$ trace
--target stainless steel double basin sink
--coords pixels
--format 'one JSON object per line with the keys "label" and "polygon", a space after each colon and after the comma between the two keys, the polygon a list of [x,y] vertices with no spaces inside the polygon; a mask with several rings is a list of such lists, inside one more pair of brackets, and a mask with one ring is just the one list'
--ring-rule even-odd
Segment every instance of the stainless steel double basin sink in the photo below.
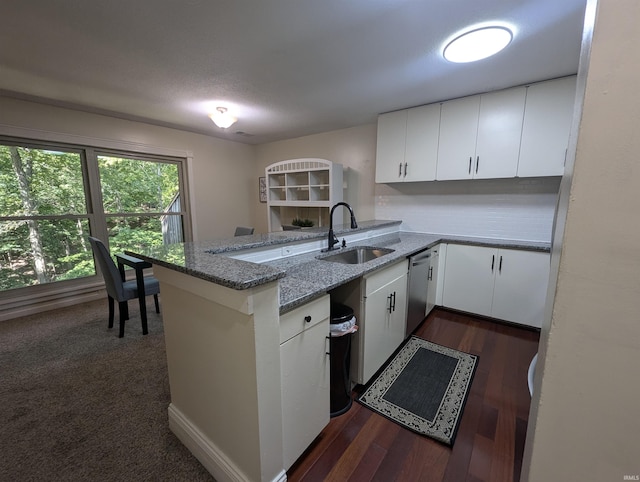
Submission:
{"label": "stainless steel double basin sink", "polygon": [[362,264],[379,258],[393,252],[393,249],[364,246],[360,246],[352,248],[345,248],[334,254],[318,256],[317,259],[324,261],[346,264]]}

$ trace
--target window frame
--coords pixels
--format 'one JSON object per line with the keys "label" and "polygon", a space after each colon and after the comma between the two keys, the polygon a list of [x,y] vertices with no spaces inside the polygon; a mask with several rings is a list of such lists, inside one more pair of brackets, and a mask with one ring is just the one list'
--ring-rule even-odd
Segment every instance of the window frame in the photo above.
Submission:
{"label": "window frame", "polygon": [[[87,220],[91,234],[109,243],[107,224],[107,217],[142,216],[159,216],[163,215],[178,216],[182,217],[183,241],[193,241],[192,200],[189,185],[189,176],[192,157],[191,152],[167,149],[137,144],[112,141],[95,142],[95,139],[72,136],[74,141],[82,140],[82,143],[56,140],[51,137],[70,137],[64,135],[56,136],[40,132],[39,138],[14,135],[6,135],[0,132],[0,144],[46,150],[61,150],[80,154],[86,210],[84,214],[43,215],[21,216],[0,216],[0,221],[23,220],[47,220],[78,219]],[[98,161],[98,155],[107,155],[152,162],[167,162],[178,166],[179,187],[181,204],[178,212],[105,213],[102,204],[102,194]],[[96,264],[96,275],[79,278],[21,287],[0,291],[0,319],[12,318],[1,314],[6,311],[24,307],[35,302],[49,301],[101,290],[104,284],[103,279]],[[28,129],[10,129],[21,131],[32,131]]]}

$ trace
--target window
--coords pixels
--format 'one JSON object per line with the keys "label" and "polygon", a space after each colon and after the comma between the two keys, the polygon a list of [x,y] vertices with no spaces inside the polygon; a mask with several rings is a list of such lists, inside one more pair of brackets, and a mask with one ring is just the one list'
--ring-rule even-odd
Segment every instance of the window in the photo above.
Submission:
{"label": "window", "polygon": [[88,147],[25,142],[13,139],[0,139],[0,293],[60,282],[81,283],[80,279],[96,275],[92,252],[86,236],[91,234],[105,240],[113,252],[184,241],[191,238],[189,216],[186,208],[185,159],[143,155],[117,151],[98,150]]}
{"label": "window", "polygon": [[111,248],[120,251],[126,248],[153,246],[183,241],[182,213],[180,207],[180,180],[178,164],[153,160],[147,160],[104,154],[97,154],[103,209],[109,235]]}
{"label": "window", "polygon": [[4,290],[72,278],[93,273],[91,254],[82,246],[89,231],[89,219],[85,203],[83,167],[81,152],[69,150],[48,150],[16,145],[1,145],[0,150],[0,252],[2,263],[0,271],[0,289]]}

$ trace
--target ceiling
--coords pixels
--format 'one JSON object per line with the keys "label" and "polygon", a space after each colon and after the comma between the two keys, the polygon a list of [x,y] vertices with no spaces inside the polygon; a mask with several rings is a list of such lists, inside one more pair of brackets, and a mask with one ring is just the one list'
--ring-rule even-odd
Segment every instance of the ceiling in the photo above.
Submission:
{"label": "ceiling", "polygon": [[[170,0],[118,0],[98,1],[76,0],[23,0],[0,2],[0,94],[121,117],[247,143],[255,144],[372,123],[380,113],[576,73],[577,72],[586,0]],[[517,27],[511,46],[494,57],[470,64],[451,64],[440,57],[443,43],[468,26],[497,21]],[[219,105],[225,106],[240,120],[227,130],[218,129],[207,116]]]}

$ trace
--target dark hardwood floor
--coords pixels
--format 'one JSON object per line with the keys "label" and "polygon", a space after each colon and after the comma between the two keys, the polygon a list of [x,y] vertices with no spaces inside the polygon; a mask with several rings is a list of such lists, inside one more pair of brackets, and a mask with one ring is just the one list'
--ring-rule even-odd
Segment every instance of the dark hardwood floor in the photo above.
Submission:
{"label": "dark hardwood floor", "polygon": [[[309,482],[325,480],[346,481],[478,481],[495,482],[519,480],[530,402],[527,381],[528,366],[538,347],[539,333],[475,317],[436,308],[416,331],[416,335],[429,341],[480,356],[479,361],[455,442],[452,448],[403,428],[354,401],[352,408],[345,414],[333,419],[312,445],[288,472],[288,480]],[[354,398],[363,388],[356,387]]]}

